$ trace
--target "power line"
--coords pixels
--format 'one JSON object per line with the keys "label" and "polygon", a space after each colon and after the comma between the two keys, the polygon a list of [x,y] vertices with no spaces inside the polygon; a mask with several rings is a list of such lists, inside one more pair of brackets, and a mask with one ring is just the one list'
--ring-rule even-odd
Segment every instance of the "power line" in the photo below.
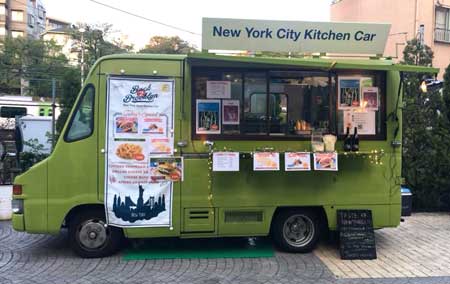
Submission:
{"label": "power line", "polygon": [[95,3],[123,13],[142,19],[161,25],[174,29],[188,33],[195,35],[201,36],[201,34],[194,32],[181,28],[168,24],[155,20],[136,14],[110,5],[94,0],[90,0],[90,1]]}

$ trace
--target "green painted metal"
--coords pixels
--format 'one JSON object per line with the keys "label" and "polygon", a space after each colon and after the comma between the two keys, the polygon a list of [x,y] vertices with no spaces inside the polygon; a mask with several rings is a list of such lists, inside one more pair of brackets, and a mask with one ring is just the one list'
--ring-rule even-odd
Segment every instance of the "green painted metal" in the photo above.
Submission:
{"label": "green painted metal", "polygon": [[[88,138],[71,143],[65,142],[62,134],[51,156],[15,179],[15,183],[23,185],[23,195],[13,197],[24,200],[24,215],[13,215],[13,228],[21,231],[56,234],[70,211],[80,205],[103,206],[105,161],[103,152],[105,141],[107,76],[124,74],[130,76],[159,76],[175,78],[175,142],[186,141],[187,147],[177,149],[175,155],[186,153],[208,154],[208,150],[201,140],[191,140],[191,124],[194,117],[191,111],[191,64],[201,64],[205,66],[242,66],[279,68],[378,70],[385,71],[387,83],[386,96],[387,114],[396,110],[400,118],[400,131],[397,137],[392,137],[397,125],[393,120],[386,121],[387,140],[361,141],[361,152],[383,149],[385,153],[378,165],[371,163],[367,155],[339,155],[339,172],[253,172],[251,166],[251,158],[242,159],[240,172],[228,173],[210,173],[209,158],[191,156],[185,158],[185,180],[175,184],[173,200],[173,228],[133,228],[125,230],[125,235],[132,238],[180,236],[184,238],[226,236],[267,235],[276,209],[284,207],[315,207],[324,212],[331,230],[336,228],[336,210],[340,208],[361,208],[373,210],[375,228],[398,226],[400,219],[400,200],[401,148],[393,149],[390,144],[394,140],[401,140],[401,109],[395,110],[399,80],[399,71],[436,72],[438,69],[396,65],[387,60],[296,59],[232,57],[218,56],[207,54],[191,54],[187,56],[179,55],[120,55],[108,56],[97,61],[87,77],[86,84],[95,85],[95,132]],[[251,152],[264,147],[271,147],[280,152],[310,149],[310,141],[249,141],[236,139],[227,141],[215,140],[215,150],[229,149],[242,152]],[[259,220],[228,221],[226,217],[227,212],[244,215],[248,213],[263,214]],[[207,210],[208,216],[203,223],[195,223],[186,215],[196,209]],[[342,149],[342,141],[338,141],[336,148]]]}

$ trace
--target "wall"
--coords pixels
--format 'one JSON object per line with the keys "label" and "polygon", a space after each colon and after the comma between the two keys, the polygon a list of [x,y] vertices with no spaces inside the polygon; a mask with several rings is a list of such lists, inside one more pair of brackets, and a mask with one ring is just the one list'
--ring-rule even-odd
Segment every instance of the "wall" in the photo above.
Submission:
{"label": "wall", "polygon": [[[343,0],[339,2],[331,5],[330,18],[331,21],[362,22],[383,22],[392,24],[390,34],[386,46],[384,55],[402,60],[402,54],[406,41],[412,39],[416,36],[418,28],[421,24],[425,24],[425,43],[433,49],[435,56],[433,62],[433,66],[440,68],[439,78],[442,78],[444,69],[450,64],[450,43],[444,43],[434,42],[434,21],[435,6],[438,0]],[[450,0],[439,0],[439,3],[450,8]]]}

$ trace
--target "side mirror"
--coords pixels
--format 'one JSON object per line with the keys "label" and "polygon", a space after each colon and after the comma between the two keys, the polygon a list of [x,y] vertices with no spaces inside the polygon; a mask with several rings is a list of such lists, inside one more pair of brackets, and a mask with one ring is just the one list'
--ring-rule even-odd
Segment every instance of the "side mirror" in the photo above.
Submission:
{"label": "side mirror", "polygon": [[21,153],[23,150],[23,141],[22,132],[19,126],[16,126],[15,129],[15,139],[16,151],[17,153]]}

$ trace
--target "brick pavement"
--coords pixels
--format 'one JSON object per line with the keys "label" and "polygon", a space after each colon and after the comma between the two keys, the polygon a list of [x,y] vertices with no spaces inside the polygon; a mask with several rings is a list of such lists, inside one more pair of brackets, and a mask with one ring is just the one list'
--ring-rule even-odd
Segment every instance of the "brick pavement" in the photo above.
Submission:
{"label": "brick pavement", "polygon": [[122,260],[120,255],[101,259],[80,259],[69,250],[65,231],[57,236],[35,235],[13,231],[9,222],[0,222],[0,283],[150,283],[194,283],[198,284],[235,283],[297,283],[326,284],[330,283],[345,284],[441,284],[450,283],[450,240],[450,214],[417,214],[395,229],[385,229],[376,232],[376,237],[379,259],[372,261],[343,261],[339,259],[336,246],[332,244],[321,244],[314,254],[292,254],[277,252],[274,258],[234,259],[197,259],[126,261]]}
{"label": "brick pavement", "polygon": [[421,213],[406,218],[404,222],[397,228],[388,228],[376,231],[377,260],[341,260],[336,245],[330,244],[323,244],[314,252],[327,266],[334,275],[339,278],[377,278],[450,276],[450,215],[446,213],[437,214]]}

